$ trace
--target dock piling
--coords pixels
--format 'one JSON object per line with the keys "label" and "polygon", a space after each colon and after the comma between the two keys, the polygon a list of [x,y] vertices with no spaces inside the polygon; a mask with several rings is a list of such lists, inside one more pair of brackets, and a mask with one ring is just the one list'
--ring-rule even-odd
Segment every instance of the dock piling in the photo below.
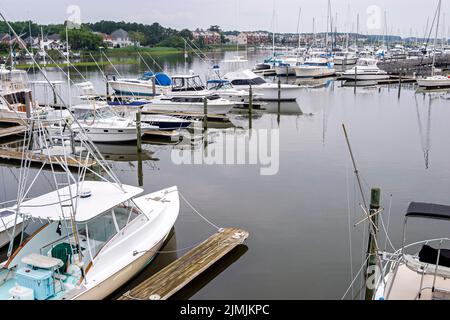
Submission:
{"label": "dock piling", "polygon": [[203,99],[204,105],[204,112],[203,125],[205,132],[208,128],[208,101],[206,97]]}
{"label": "dock piling", "polygon": [[137,139],[137,151],[139,155],[142,151],[142,138],[141,119],[141,111],[139,110],[136,114],[136,129]]}
{"label": "dock piling", "polygon": [[[366,271],[366,281],[373,273],[376,277],[377,273],[373,268],[377,266],[378,250],[377,246],[378,218],[378,214],[376,214],[380,207],[380,200],[381,190],[378,188],[372,188],[371,191],[370,209],[369,212],[370,215],[369,220],[369,231],[368,254],[368,259]],[[365,300],[372,300],[374,293],[374,288],[370,286],[366,283]],[[369,272],[371,273],[369,276]]]}
{"label": "dock piling", "polygon": [[253,92],[252,85],[250,85],[249,88],[249,121],[249,129],[252,129],[252,121],[253,103]]}

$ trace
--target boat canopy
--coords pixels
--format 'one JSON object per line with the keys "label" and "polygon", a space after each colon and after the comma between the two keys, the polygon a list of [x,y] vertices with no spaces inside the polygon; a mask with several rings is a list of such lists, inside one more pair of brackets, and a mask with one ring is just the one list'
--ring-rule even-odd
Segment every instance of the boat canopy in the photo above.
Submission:
{"label": "boat canopy", "polygon": [[157,73],[149,72],[145,72],[141,79],[142,80],[149,80],[154,77],[155,79],[155,84],[161,86],[168,86],[172,85],[172,83],[171,79],[167,74],[163,73]]}
{"label": "boat canopy", "polygon": [[[75,183],[70,186],[72,193],[75,198],[73,200],[76,208],[75,221],[79,223],[84,223],[106,212],[140,194],[144,191],[143,189],[126,185],[122,185],[122,190],[117,183],[98,181],[85,181],[78,184],[78,191]],[[57,191],[54,191],[21,203],[20,212],[22,216],[30,218],[53,221],[70,220],[68,216],[62,217],[61,208]],[[69,192],[69,186],[59,190],[60,194],[63,199],[67,199]],[[70,200],[62,200],[62,206],[70,204]],[[70,210],[65,210],[67,216]],[[15,206],[12,210],[18,210]]]}
{"label": "boat canopy", "polygon": [[406,217],[413,217],[420,218],[433,219],[450,220],[450,206],[437,204],[427,203],[415,202],[411,202],[407,210]]}

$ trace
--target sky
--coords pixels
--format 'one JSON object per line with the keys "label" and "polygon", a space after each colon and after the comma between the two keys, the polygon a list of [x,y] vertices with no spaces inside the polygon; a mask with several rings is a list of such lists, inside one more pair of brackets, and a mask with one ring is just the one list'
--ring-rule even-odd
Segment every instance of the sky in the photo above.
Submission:
{"label": "sky", "polygon": [[[186,28],[193,30],[197,28],[205,29],[212,25],[218,25],[224,30],[238,30],[242,31],[263,30],[285,33],[296,33],[300,7],[301,11],[299,27],[300,32],[313,32],[313,18],[315,19],[315,31],[325,31],[327,27],[327,0],[132,0],[96,0],[1,0],[0,9],[8,20],[30,20],[40,23],[61,23],[69,18],[86,22],[105,20],[136,22],[149,24],[157,22],[164,26],[180,30]],[[437,0],[330,0],[333,19],[336,21],[337,30],[343,32],[356,31],[358,12],[360,16],[360,32],[370,34],[384,34],[386,25],[388,33],[404,36],[424,36],[428,16],[432,22],[437,5]],[[440,27],[440,36],[450,36],[450,0],[442,0],[442,11]],[[386,11],[386,23],[383,20]]]}

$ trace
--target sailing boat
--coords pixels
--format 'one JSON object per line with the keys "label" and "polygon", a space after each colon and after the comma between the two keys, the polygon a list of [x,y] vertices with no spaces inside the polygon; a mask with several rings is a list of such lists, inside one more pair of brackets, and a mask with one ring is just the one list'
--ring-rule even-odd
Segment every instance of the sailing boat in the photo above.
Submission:
{"label": "sailing boat", "polygon": [[[27,121],[31,129],[25,133],[25,147],[31,151],[38,149],[49,154],[41,169],[36,172],[30,169],[30,159],[25,156],[22,162],[17,199],[16,203],[6,209],[18,220],[41,222],[42,226],[29,237],[20,241],[20,245],[14,250],[14,240],[9,243],[7,260],[0,264],[0,299],[9,300],[44,300],[101,299],[106,297],[125,283],[151,262],[169,234],[179,214],[179,199],[177,187],[173,187],[143,195],[143,189],[122,184],[86,133],[81,128],[79,148],[75,148],[70,138],[61,143],[60,154],[50,156],[50,147],[59,141],[51,138],[45,121],[39,117],[29,116]],[[52,191],[30,199],[30,190],[37,185],[45,164],[51,168],[52,180]],[[90,167],[95,162],[106,175],[100,175]],[[69,162],[78,164],[77,176],[69,168]],[[97,180],[92,181],[85,178],[88,172],[94,175]],[[13,226],[11,234],[15,234],[20,227],[17,223]],[[68,122],[65,118],[60,118],[61,137],[63,124]],[[1,12],[1,17],[11,30],[15,33]],[[60,101],[65,102],[58,93]],[[75,117],[71,121],[79,122]]]}
{"label": "sailing boat", "polygon": [[[412,202],[409,206],[405,215],[404,221],[403,242],[401,248],[392,254],[383,254],[385,265],[382,271],[382,275],[378,281],[374,298],[377,300],[450,300],[450,294],[450,250],[443,248],[443,244],[449,240],[449,238],[429,239],[406,244],[407,230],[407,223],[410,219],[417,218],[428,221],[437,219],[446,222],[450,221],[450,206],[437,204]],[[418,246],[422,248],[417,252]]]}
{"label": "sailing boat", "polygon": [[435,35],[433,51],[433,58],[431,76],[423,78],[417,80],[419,86],[429,89],[436,88],[445,88],[450,87],[450,76],[436,75],[435,74],[436,51],[438,34],[439,32],[439,25],[441,9],[441,0],[438,3],[437,16],[436,35]]}

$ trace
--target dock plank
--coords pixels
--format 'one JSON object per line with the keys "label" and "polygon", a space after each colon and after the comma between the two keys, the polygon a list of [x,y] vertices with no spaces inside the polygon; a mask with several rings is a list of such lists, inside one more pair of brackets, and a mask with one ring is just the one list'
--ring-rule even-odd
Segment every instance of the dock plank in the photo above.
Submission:
{"label": "dock plank", "polygon": [[184,255],[170,264],[148,279],[122,295],[118,300],[166,300],[177,292],[227,254],[247,239],[249,235],[247,231],[237,228],[226,228],[218,232]]}
{"label": "dock plank", "polygon": [[[10,160],[21,161],[23,157],[23,154],[21,150],[2,147],[0,147],[0,159],[6,160]],[[25,152],[25,155],[30,162],[41,163],[47,162],[49,165],[50,162],[47,155],[40,153]],[[67,157],[67,163],[69,167],[77,167],[79,164],[77,160],[71,157]],[[57,163],[57,159],[64,162],[63,157],[61,156],[51,156],[51,161],[55,164]],[[89,160],[85,165],[88,167],[91,167],[97,163],[93,160]]]}

